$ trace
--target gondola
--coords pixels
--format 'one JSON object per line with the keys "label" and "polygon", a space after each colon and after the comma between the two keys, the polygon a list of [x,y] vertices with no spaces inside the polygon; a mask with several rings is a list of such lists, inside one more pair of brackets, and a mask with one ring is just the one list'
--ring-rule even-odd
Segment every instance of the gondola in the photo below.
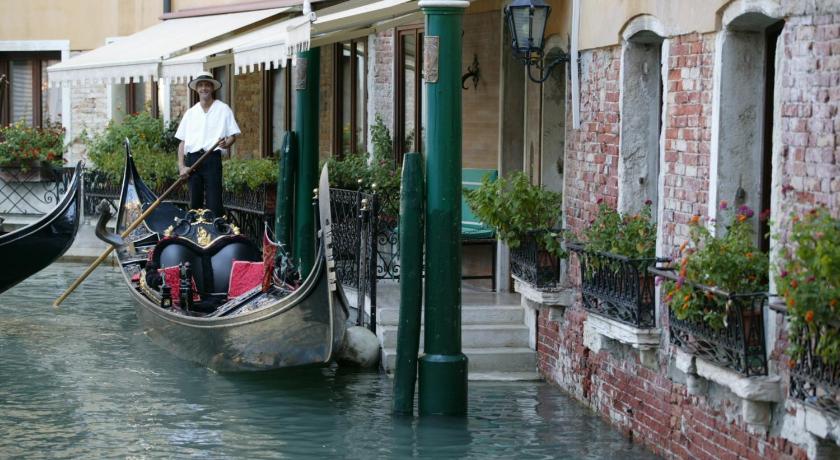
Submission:
{"label": "gondola", "polygon": [[0,294],[46,267],[64,254],[72,244],[78,231],[81,211],[81,161],[77,166],[66,192],[55,208],[33,223],[8,233],[0,233],[0,258],[3,262],[0,266]]}
{"label": "gondola", "polygon": [[[140,325],[151,340],[181,358],[218,371],[253,371],[330,363],[343,343],[348,313],[347,301],[328,260],[332,254],[326,242],[330,239],[329,192],[325,171],[322,176],[319,204],[322,226],[316,263],[310,274],[294,287],[274,269],[269,281],[239,295],[227,295],[223,290],[239,279],[234,276],[226,280],[234,259],[259,265],[263,252],[223,218],[217,218],[208,210],[183,211],[173,204],[164,202],[149,215],[142,224],[124,238],[103,228],[110,217],[105,206],[96,231],[99,237],[115,247],[120,268],[132,298]],[[117,214],[117,229],[121,233],[158,198],[141,180],[127,145],[123,184]]]}

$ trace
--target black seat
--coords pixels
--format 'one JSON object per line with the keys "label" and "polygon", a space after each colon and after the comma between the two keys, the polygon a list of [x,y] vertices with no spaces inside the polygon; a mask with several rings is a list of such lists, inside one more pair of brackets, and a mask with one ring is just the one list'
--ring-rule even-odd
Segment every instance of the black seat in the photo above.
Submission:
{"label": "black seat", "polygon": [[192,270],[198,292],[202,298],[210,294],[227,294],[231,270],[234,261],[262,261],[261,254],[256,245],[244,237],[236,235],[222,238],[207,248],[203,248],[188,240],[179,238],[168,238],[163,240],[156,246],[152,260],[155,265],[161,267],[177,266],[181,263],[189,262]]}

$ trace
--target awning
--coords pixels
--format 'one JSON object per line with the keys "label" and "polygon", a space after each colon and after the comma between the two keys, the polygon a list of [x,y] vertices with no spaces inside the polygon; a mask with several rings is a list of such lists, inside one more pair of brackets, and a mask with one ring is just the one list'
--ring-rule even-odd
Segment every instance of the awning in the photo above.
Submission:
{"label": "awning", "polygon": [[[263,41],[270,38],[279,39],[285,35],[286,24],[282,22],[275,22],[224,40],[218,41],[211,44],[194,50],[182,55],[167,59],[162,62],[160,75],[162,80],[172,82],[184,82],[188,81],[201,72],[206,70],[208,62],[223,64],[233,63],[232,49],[257,41]],[[276,69],[285,62],[285,58],[280,62],[273,62]]]}
{"label": "awning", "polygon": [[103,83],[127,83],[129,78],[150,80],[158,80],[161,61],[185,52],[193,47],[219,38],[288,10],[288,8],[275,8],[271,9],[167,20],[110,44],[82,54],[48,68],[50,85],[61,85]]}
{"label": "awning", "polygon": [[362,1],[352,1],[318,11],[314,22],[309,16],[293,18],[283,22],[287,27],[284,35],[257,41],[234,48],[234,61],[238,72],[257,70],[262,66],[270,66],[272,62],[283,61],[297,52],[307,50],[312,45],[318,46],[367,35],[383,29],[392,27],[408,20],[415,20],[422,18],[417,0],[382,0],[374,2]]}

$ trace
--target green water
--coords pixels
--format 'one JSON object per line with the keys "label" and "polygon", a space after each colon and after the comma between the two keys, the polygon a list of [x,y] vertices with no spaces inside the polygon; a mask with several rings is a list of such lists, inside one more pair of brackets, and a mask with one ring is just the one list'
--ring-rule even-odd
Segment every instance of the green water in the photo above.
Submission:
{"label": "green water", "polygon": [[361,372],[336,367],[250,374],[219,374],[178,359],[153,344],[140,330],[120,275],[112,268],[100,268],[56,311],[51,303],[86,266],[61,262],[47,269],[0,296],[0,458],[382,458],[525,458],[636,459],[652,457],[553,386],[540,382],[520,383],[470,382],[469,416],[462,418],[419,418],[390,416],[391,380],[375,372]]}

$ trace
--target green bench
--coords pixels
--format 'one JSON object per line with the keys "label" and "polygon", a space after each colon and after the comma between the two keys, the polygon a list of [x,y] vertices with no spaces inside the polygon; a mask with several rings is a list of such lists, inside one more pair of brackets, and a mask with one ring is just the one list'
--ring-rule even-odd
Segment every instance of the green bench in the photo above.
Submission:
{"label": "green bench", "polygon": [[[491,265],[491,273],[487,275],[478,275],[462,276],[463,279],[491,279],[492,290],[496,291],[496,282],[495,278],[496,268],[496,239],[495,230],[482,223],[474,214],[462,194],[461,205],[462,218],[461,227],[461,239],[463,245],[486,245],[490,247],[492,260]],[[491,180],[497,180],[498,172],[492,169],[463,168],[462,173],[462,190],[472,190],[478,188],[486,176]]]}

